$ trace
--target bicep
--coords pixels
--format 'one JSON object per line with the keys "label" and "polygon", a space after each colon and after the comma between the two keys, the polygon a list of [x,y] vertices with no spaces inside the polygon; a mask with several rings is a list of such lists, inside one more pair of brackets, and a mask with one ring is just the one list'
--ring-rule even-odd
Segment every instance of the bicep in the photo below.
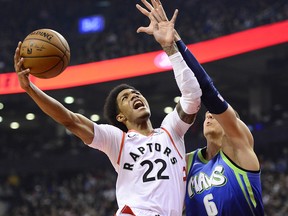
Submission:
{"label": "bicep", "polygon": [[88,144],[92,142],[94,135],[94,126],[93,122],[86,117],[78,113],[70,113],[70,117],[71,121],[64,126],[72,133],[76,136],[80,138],[84,143],[88,143]]}
{"label": "bicep", "polygon": [[222,151],[235,163],[239,166],[245,169],[250,170],[259,170],[259,163],[256,155],[253,148],[254,146],[254,140],[252,135],[248,127],[240,119],[236,117],[235,113],[232,107],[229,107],[224,113],[219,115],[215,117],[220,124],[224,130],[225,134],[225,138],[223,140],[222,147]]}
{"label": "bicep", "polygon": [[254,142],[253,137],[249,129],[245,123],[237,117],[233,108],[229,105],[228,109],[223,113],[217,115],[213,114],[213,115],[218,122],[219,122],[225,133],[225,138],[228,142],[224,142],[224,146],[223,146],[225,149],[225,143],[230,146],[227,148],[240,149],[247,148],[247,146],[249,150],[253,146]]}
{"label": "bicep", "polygon": [[233,108],[230,105],[227,110],[224,112],[220,114],[212,114],[213,116],[219,123],[225,132],[225,133],[228,137],[232,137],[239,136],[242,134],[243,125],[239,122],[241,122],[241,120],[237,118]]}

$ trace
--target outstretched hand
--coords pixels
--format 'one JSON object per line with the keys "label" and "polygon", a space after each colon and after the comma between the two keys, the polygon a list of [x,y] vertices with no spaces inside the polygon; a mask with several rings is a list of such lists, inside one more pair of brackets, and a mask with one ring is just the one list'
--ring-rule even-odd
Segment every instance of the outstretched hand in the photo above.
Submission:
{"label": "outstretched hand", "polygon": [[142,32],[146,33],[150,35],[153,35],[156,41],[163,47],[167,47],[172,45],[174,41],[174,27],[178,13],[178,10],[176,9],[170,21],[168,20],[165,12],[160,1],[158,0],[151,0],[152,4],[152,5],[145,0],[142,0],[143,4],[145,5],[147,9],[144,8],[138,4],[136,4],[137,9],[144,15],[148,17],[150,21],[150,23],[148,27],[140,27],[137,29],[137,33]]}
{"label": "outstretched hand", "polygon": [[22,43],[23,42],[19,42],[17,47],[15,51],[14,58],[14,68],[18,76],[18,78],[21,88],[26,89],[30,86],[29,74],[30,70],[29,68],[27,69],[23,69],[23,64],[24,60],[20,55],[20,50]]}

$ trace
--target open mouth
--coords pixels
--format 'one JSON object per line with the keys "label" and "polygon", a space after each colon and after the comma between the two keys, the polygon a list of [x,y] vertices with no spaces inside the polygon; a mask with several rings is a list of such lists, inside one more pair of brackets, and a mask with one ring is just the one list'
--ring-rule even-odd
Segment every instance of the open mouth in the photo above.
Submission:
{"label": "open mouth", "polygon": [[142,101],[140,100],[135,100],[133,104],[133,108],[136,109],[140,109],[138,108],[144,107],[144,105]]}

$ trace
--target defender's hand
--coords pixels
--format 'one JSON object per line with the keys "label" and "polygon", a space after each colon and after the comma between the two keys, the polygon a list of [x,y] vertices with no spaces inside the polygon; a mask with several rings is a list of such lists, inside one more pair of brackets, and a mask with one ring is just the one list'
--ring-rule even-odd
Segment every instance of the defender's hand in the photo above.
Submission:
{"label": "defender's hand", "polygon": [[137,29],[137,33],[138,33],[142,32],[151,35],[153,34],[153,28],[154,24],[151,17],[154,10],[157,10],[157,13],[153,14],[160,17],[161,17],[162,20],[164,20],[168,21],[168,19],[160,1],[161,0],[151,0],[152,4],[152,5],[146,1],[148,0],[142,0],[143,5],[144,4],[147,9],[144,8],[138,4],[136,4],[136,8],[144,15],[149,18],[150,22],[149,26],[145,27],[142,26]]}

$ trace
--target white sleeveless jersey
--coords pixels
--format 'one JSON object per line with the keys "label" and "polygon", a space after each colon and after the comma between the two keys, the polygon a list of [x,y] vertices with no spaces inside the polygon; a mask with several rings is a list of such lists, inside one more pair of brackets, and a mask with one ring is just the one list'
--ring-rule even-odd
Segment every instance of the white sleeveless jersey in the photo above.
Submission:
{"label": "white sleeveless jersey", "polygon": [[119,208],[117,215],[125,205],[129,206],[136,216],[140,215],[167,216],[181,216],[182,214],[185,192],[186,172],[184,134],[191,125],[185,123],[180,119],[176,110],[166,116],[162,123],[161,128],[156,128],[151,135],[147,136],[140,134],[136,131],[128,131],[126,134],[116,127],[109,125],[99,125],[95,124],[95,133],[94,140],[89,146],[100,150],[106,153],[118,174],[116,186],[116,195]]}

